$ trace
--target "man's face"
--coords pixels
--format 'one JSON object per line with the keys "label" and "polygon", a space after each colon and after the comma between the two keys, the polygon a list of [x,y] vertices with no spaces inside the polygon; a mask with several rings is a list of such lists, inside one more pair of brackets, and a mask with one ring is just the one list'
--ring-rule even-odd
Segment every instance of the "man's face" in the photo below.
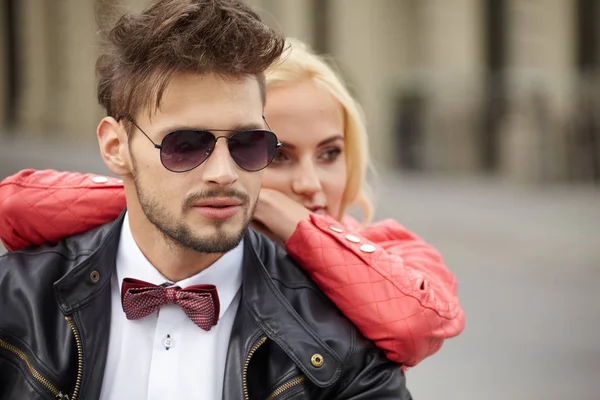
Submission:
{"label": "man's face", "polygon": [[[212,153],[200,166],[187,172],[177,173],[168,170],[161,164],[160,153],[138,129],[134,128],[129,139],[129,150],[132,163],[131,180],[125,180],[125,185],[134,185],[134,191],[128,188],[128,206],[141,209],[147,220],[166,236],[170,242],[202,253],[224,253],[238,245],[242,238],[251,219],[260,189],[262,172],[249,172],[242,169],[231,159],[226,138],[219,139]],[[264,129],[263,106],[257,80],[251,77],[225,80],[215,75],[178,74],[173,79],[164,95],[159,111],[150,118],[146,112],[134,117],[137,124],[155,143],[160,144],[164,136],[173,131],[184,129],[204,130],[219,129]],[[214,136],[230,136],[232,132],[214,132]]]}

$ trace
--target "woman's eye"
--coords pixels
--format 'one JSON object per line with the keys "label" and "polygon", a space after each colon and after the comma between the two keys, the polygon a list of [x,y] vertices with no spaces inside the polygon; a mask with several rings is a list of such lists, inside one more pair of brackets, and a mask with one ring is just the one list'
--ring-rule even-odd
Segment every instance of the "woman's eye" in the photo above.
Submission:
{"label": "woman's eye", "polygon": [[288,161],[290,159],[288,155],[285,152],[285,151],[278,149],[273,160],[273,163],[280,163]]}
{"label": "woman's eye", "polygon": [[331,148],[324,151],[319,158],[324,161],[327,162],[332,162],[338,159],[338,158],[342,153],[342,149],[339,147],[334,147],[336,148]]}

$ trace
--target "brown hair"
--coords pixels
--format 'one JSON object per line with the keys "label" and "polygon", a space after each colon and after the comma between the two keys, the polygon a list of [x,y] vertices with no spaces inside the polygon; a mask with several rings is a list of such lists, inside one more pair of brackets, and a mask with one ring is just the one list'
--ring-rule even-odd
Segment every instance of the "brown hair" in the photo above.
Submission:
{"label": "brown hair", "polygon": [[126,13],[121,15],[115,23],[110,23],[107,12],[115,12],[109,7],[101,8],[98,17],[104,48],[96,63],[98,99],[110,117],[125,113],[134,116],[145,106],[152,112],[159,108],[163,93],[175,73],[184,72],[203,74],[216,73],[228,79],[256,75],[265,101],[265,83],[264,72],[281,54],[286,43],[283,37],[261,22],[260,17],[240,0],[159,0],[139,13]]}

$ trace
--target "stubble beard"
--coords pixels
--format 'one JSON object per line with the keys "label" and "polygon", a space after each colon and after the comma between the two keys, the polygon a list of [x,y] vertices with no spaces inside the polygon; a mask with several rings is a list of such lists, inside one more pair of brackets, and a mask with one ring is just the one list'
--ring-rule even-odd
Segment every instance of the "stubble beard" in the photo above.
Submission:
{"label": "stubble beard", "polygon": [[133,175],[135,188],[141,208],[146,217],[158,230],[163,235],[167,242],[178,247],[192,250],[199,253],[210,254],[223,254],[237,247],[247,232],[257,201],[252,207],[252,212],[248,213],[250,202],[247,195],[234,190],[209,190],[187,198],[182,205],[183,215],[190,211],[194,204],[201,198],[220,197],[234,197],[242,201],[242,210],[245,214],[245,220],[241,228],[235,233],[227,232],[225,225],[227,221],[223,220],[213,221],[209,224],[213,227],[214,234],[198,235],[193,232],[189,225],[180,219],[170,214],[157,198],[148,193],[144,190],[137,171],[133,171]]}

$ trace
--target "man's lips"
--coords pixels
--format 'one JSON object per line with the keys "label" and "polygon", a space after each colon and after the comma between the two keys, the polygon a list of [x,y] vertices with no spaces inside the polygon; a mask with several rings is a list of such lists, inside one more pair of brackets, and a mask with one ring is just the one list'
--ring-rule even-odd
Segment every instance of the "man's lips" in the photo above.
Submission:
{"label": "man's lips", "polygon": [[205,199],[195,203],[194,208],[200,212],[206,219],[221,220],[229,219],[234,216],[241,209],[242,201],[234,198],[213,198],[209,199]]}
{"label": "man's lips", "polygon": [[194,204],[194,207],[213,207],[218,208],[231,207],[240,206],[242,203],[239,199],[231,198],[213,198],[209,199],[205,199],[198,202]]}

